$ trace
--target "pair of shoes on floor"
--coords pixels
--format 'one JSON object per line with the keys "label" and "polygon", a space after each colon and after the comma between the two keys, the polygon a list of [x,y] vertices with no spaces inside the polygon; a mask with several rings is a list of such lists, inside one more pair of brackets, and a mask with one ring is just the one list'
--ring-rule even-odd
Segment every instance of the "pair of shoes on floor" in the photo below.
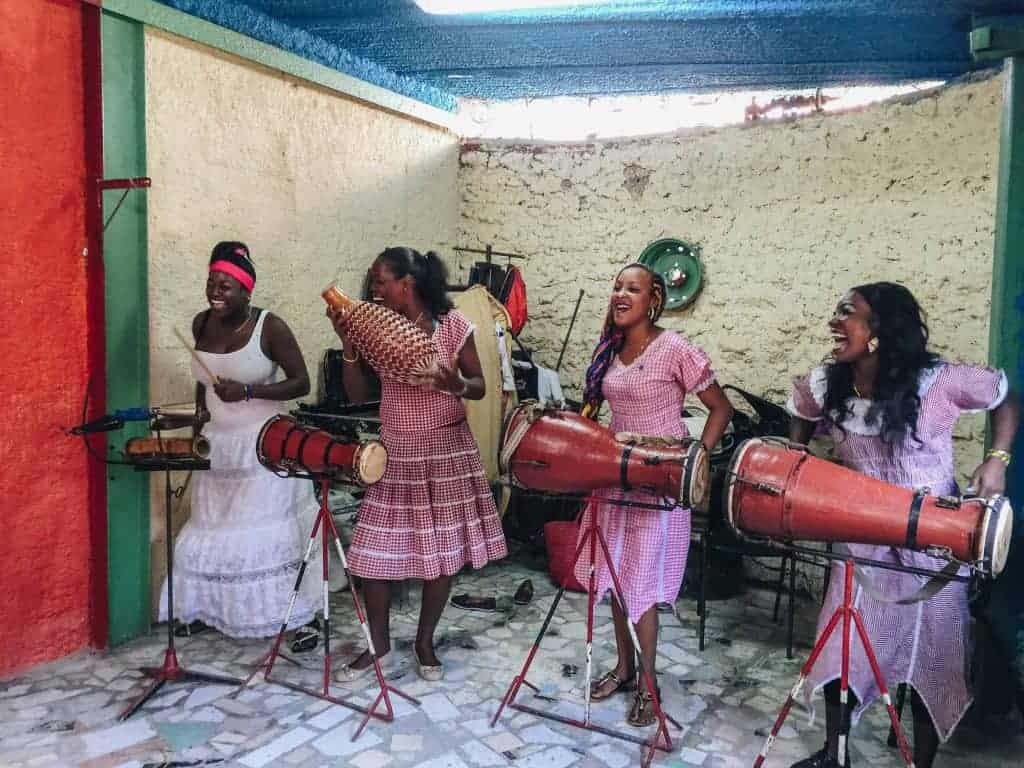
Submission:
{"label": "pair of shoes on floor", "polygon": [[175,637],[182,638],[202,633],[212,628],[198,619],[186,624],[176,621],[173,633]]}
{"label": "pair of shoes on floor", "polygon": [[[835,759],[829,756],[827,746],[809,757],[792,764],[789,768],[839,768],[839,762]],[[849,752],[847,749],[846,756],[846,768],[849,768],[850,764]]]}
{"label": "pair of shoes on floor", "polygon": [[293,639],[291,645],[291,649],[293,653],[302,653],[311,651],[316,649],[320,640],[321,626],[319,620],[315,618],[311,622],[296,629],[293,634]]}

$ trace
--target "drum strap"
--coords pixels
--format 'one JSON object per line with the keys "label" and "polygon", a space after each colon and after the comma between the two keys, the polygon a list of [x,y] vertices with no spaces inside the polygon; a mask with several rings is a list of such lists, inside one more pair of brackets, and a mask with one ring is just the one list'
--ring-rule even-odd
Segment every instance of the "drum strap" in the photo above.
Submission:
{"label": "drum strap", "polygon": [[920,492],[915,492],[910,508],[905,545],[908,549],[915,550],[918,548],[917,541],[917,535],[920,513],[925,495]]}
{"label": "drum strap", "polygon": [[620,484],[622,489],[626,491],[631,490],[631,486],[628,481],[628,469],[629,459],[636,444],[633,440],[625,444],[622,454],[620,464]]}
{"label": "drum strap", "polygon": [[[959,563],[951,561],[940,571],[931,577],[919,589],[907,596],[896,598],[890,597],[879,591],[860,567],[854,569],[854,578],[865,593],[878,603],[897,605],[909,605],[928,600],[944,588],[949,582],[948,577],[956,575],[960,567]],[[850,555],[848,548],[843,543],[836,543],[834,547],[835,552],[841,555]]]}

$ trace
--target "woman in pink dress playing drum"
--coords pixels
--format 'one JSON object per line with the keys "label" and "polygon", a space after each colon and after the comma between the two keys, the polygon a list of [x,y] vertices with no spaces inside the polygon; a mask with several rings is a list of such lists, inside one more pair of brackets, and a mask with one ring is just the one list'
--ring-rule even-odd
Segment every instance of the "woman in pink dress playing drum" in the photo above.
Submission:
{"label": "woman in pink dress playing drum", "polygon": [[[594,416],[605,398],[611,406],[611,430],[665,438],[684,438],[689,436],[681,414],[686,394],[695,393],[710,413],[700,438],[706,448],[718,443],[734,411],[717,381],[706,353],[679,334],[656,326],[665,304],[666,288],[663,278],[645,266],[632,263],[616,276],[603,332],[588,370],[585,391],[585,413]],[[625,607],[611,600],[618,658],[616,666],[591,684],[591,700],[604,700],[621,691],[636,690],[627,721],[637,727],[647,726],[657,719],[650,692],[638,683],[634,648],[626,621],[633,619],[646,673],[655,681],[658,619],[655,603],[676,601],[683,577],[689,544],[690,510],[678,506],[661,510],[604,503],[588,505],[582,518],[581,537],[594,513],[606,538],[622,588]],[[626,500],[658,505],[665,501],[643,491],[610,490],[601,494],[611,500]],[[598,599],[613,585],[607,563],[599,548],[595,566]],[[590,550],[585,546],[574,571],[581,584],[589,584]]]}
{"label": "woman in pink dress playing drum", "polygon": [[[468,563],[476,569],[507,554],[506,544],[475,440],[467,424],[462,398],[481,399],[485,393],[485,382],[475,344],[473,323],[453,308],[446,294],[446,270],[439,256],[431,251],[424,255],[410,248],[388,248],[376,258],[369,275],[373,299],[402,315],[429,335],[441,366],[424,375],[415,387],[382,376],[381,410],[382,440],[389,454],[384,478],[366,490],[349,554],[350,570],[361,578],[373,643],[378,658],[387,656],[391,647],[389,622],[390,580],[423,579],[422,601],[414,649],[417,671],[424,680],[440,680],[444,669],[434,650],[433,637],[450,589],[451,578]],[[331,315],[343,346],[343,381],[352,401],[365,400],[367,388],[366,371],[357,352],[345,338],[340,323],[341,313]],[[372,656],[365,651],[334,674],[338,682],[353,682],[372,669]]]}
{"label": "woman in pink dress playing drum", "polygon": [[[1019,421],[1019,406],[1001,370],[944,362],[927,349],[928,330],[917,302],[904,285],[882,282],[856,287],[841,299],[829,324],[834,339],[833,360],[797,380],[787,406],[793,417],[790,438],[806,444],[818,423],[823,423],[834,441],[836,454],[849,468],[904,488],[928,488],[932,495],[957,495],[951,432],[960,413],[991,411],[992,447],[972,475],[969,492],[985,497],[1003,493],[1010,449]],[[914,763],[921,768],[931,767],[940,742],[947,739],[972,701],[966,678],[970,619],[965,583],[951,581],[930,599],[904,605],[892,601],[914,594],[922,584],[918,577],[882,569],[861,569],[858,579],[870,583],[868,592],[858,582],[853,593],[888,687],[907,682],[912,689]],[[807,697],[820,688],[825,690],[827,743],[818,753],[795,764],[792,768],[828,768],[839,765],[840,733],[848,733],[850,722],[842,723],[839,690],[841,634],[833,634],[808,679]],[[864,653],[854,643],[851,657],[850,680],[853,722],[880,693]],[[894,547],[848,544],[854,555],[937,571],[948,563],[922,553]],[[836,563],[819,620],[819,634],[844,595],[841,564]],[[847,745],[843,764],[849,765]]]}

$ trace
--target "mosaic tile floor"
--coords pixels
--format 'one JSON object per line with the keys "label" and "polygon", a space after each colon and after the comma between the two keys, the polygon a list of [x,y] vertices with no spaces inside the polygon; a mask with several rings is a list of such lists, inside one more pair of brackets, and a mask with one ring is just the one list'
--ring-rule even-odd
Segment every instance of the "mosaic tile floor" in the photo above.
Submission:
{"label": "mosaic tile floor", "polygon": [[[136,668],[162,660],[163,629],[108,653],[85,653],[34,669],[21,677],[0,681],[0,766],[154,767],[159,766],[321,766],[455,768],[510,766],[517,768],[618,768],[640,764],[639,746],[507,709],[493,730],[488,723],[512,677],[518,672],[555,593],[544,574],[513,559],[458,578],[454,591],[509,598],[523,578],[532,578],[537,593],[531,605],[502,613],[473,613],[448,606],[439,629],[439,655],[447,667],[444,681],[430,684],[418,679],[410,655],[418,605],[417,588],[392,610],[396,645],[389,674],[391,683],[421,700],[418,708],[395,697],[396,719],[392,724],[373,721],[355,743],[350,739],[359,718],[354,712],[263,681],[262,674],[245,690],[223,686],[169,684],[128,722],[118,723],[117,715],[144,685]],[[801,603],[796,660],[785,659],[785,632],[771,620],[772,593],[751,588],[742,597],[711,603],[707,650],[698,652],[694,601],[681,598],[677,605],[681,621],[663,614],[659,666],[666,708],[683,727],[671,730],[675,750],[655,758],[655,766],[725,768],[750,766],[809,648],[816,608],[812,600]],[[586,596],[566,594],[528,678],[542,689],[540,698],[523,689],[519,701],[568,715],[581,713]],[[940,752],[936,768],[1019,767],[1024,761],[1024,743],[1019,722],[988,724],[989,734],[965,728]],[[180,663],[196,669],[242,676],[270,643],[233,641],[211,631],[178,642]],[[885,745],[888,726],[883,708],[876,704],[853,734],[852,765],[900,766],[899,753]],[[798,707],[789,718],[766,765],[783,767],[817,749],[823,740],[821,725],[809,726],[807,713]],[[333,646],[339,664],[353,656],[359,636],[348,592],[333,594]],[[606,602],[597,610],[594,670],[603,671],[615,656],[610,611]],[[624,722],[629,700],[623,695],[593,706],[595,722],[636,733]],[[320,651],[300,656],[301,668],[281,663],[274,673],[314,685],[323,666]],[[363,704],[376,689],[363,681],[350,688]]]}

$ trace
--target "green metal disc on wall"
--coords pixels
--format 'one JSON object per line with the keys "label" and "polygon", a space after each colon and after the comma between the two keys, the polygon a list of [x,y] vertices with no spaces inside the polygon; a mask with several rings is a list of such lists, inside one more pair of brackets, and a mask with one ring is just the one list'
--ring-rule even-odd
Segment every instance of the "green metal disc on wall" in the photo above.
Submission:
{"label": "green metal disc on wall", "polygon": [[682,309],[692,303],[700,292],[703,281],[703,268],[700,258],[700,249],[697,245],[673,238],[666,238],[655,241],[646,247],[639,258],[639,262],[661,275],[665,281],[667,290],[666,310]]}

